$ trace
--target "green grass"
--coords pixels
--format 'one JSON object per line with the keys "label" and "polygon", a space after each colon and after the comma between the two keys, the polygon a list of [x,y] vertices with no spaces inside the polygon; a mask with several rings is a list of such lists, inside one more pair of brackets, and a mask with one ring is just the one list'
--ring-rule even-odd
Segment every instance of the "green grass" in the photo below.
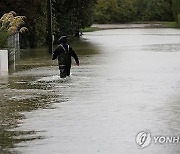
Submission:
{"label": "green grass", "polygon": [[179,27],[177,23],[175,22],[164,22],[161,24],[165,27],[170,28],[178,28]]}
{"label": "green grass", "polygon": [[178,24],[174,21],[163,21],[165,22],[161,21],[135,21],[137,22],[132,22],[130,23],[139,24],[159,24],[159,26],[157,27],[162,28],[160,27],[165,28],[180,28]]}
{"label": "green grass", "polygon": [[[136,22],[131,22],[128,24],[152,24],[152,27],[154,27],[153,25],[154,23],[155,27],[160,28],[180,28],[180,26],[175,22],[169,22],[155,21],[134,21]],[[87,27],[83,29],[82,28],[82,32],[91,32],[100,30],[104,30],[104,29],[96,27]]]}
{"label": "green grass", "polygon": [[100,28],[96,27],[87,27],[83,29],[82,28],[82,32],[91,32],[100,30]]}

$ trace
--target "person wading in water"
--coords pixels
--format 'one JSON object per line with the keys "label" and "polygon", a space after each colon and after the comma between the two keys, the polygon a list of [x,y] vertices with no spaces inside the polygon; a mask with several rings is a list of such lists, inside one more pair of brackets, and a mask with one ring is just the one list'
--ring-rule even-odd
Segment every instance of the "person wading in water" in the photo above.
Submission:
{"label": "person wading in water", "polygon": [[55,60],[57,57],[58,59],[60,74],[60,78],[65,78],[65,77],[70,75],[71,63],[71,55],[75,60],[78,67],[79,65],[79,60],[77,55],[70,45],[67,44],[67,38],[66,36],[62,36],[62,38],[61,36],[58,42],[58,45],[54,51],[53,52],[52,56],[52,60]]}

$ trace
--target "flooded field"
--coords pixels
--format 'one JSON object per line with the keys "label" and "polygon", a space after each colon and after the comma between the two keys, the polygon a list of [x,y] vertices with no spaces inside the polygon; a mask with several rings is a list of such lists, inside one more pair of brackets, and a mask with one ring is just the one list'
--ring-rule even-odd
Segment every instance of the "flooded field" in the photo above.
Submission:
{"label": "flooded field", "polygon": [[136,143],[136,135],[142,131],[147,131],[151,133],[151,136],[180,136],[180,47],[180,30],[176,29],[116,29],[85,33],[80,40],[76,40],[70,43],[80,57],[80,65],[78,68],[73,61],[73,66],[71,70],[71,76],[65,79],[60,79],[57,61],[51,61],[51,57],[45,49],[29,50],[22,50],[18,56],[16,62],[10,66],[10,71],[8,77],[0,77],[0,153],[5,154],[95,154],[180,154],[180,143],[172,144],[165,143],[161,144],[152,142],[148,147],[141,149]]}

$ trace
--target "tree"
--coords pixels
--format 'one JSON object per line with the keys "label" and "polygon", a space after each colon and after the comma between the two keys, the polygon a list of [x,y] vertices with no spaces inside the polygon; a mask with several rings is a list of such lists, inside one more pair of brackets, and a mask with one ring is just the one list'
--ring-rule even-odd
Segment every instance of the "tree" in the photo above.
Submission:
{"label": "tree", "polygon": [[[113,20],[117,20],[116,19],[118,12],[118,5],[117,0],[98,0],[96,7],[95,16],[95,21],[101,23],[106,23],[113,22]],[[114,17],[115,19],[113,19]]]}
{"label": "tree", "polygon": [[151,21],[155,20],[156,21],[172,21],[173,19],[171,6],[170,2],[169,2],[166,0],[150,0],[147,2],[147,6],[145,11],[144,12],[143,16],[143,20],[147,20]]}
{"label": "tree", "polygon": [[95,21],[97,22],[104,23],[112,23],[116,22],[121,23],[131,21],[135,18],[136,12],[136,8],[133,6],[135,5],[134,0],[98,0],[96,7],[95,17]]}
{"label": "tree", "polygon": [[133,0],[118,0],[118,5],[119,7],[117,17],[118,15],[118,20],[116,21],[121,22],[125,23],[123,22],[129,22],[135,20],[137,13],[137,8],[135,6],[135,1]]}
{"label": "tree", "polygon": [[105,23],[109,23],[116,22],[121,23],[140,20],[140,21],[144,20],[151,21],[149,20],[168,21],[173,20],[172,12],[171,7],[171,0],[98,0],[96,7],[95,16],[95,20],[96,22]]}
{"label": "tree", "polygon": [[53,3],[53,12],[55,19],[56,23],[55,24],[55,31],[56,37],[60,36],[60,35],[64,34],[72,36],[78,36],[79,34],[80,29],[90,25],[92,24],[92,20],[93,8],[96,0],[73,0],[75,1],[67,0],[54,0]]}

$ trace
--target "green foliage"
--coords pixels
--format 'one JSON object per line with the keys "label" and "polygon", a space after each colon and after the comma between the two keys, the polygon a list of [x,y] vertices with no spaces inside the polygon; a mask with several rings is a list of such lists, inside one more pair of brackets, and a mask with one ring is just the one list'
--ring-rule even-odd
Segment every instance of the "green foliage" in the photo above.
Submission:
{"label": "green foliage", "polygon": [[96,8],[95,17],[95,21],[99,22],[100,23],[107,23],[111,22],[111,19],[114,13],[115,15],[117,11],[117,1],[115,0],[110,0],[112,1],[106,0],[99,0],[97,5]]}
{"label": "green foliage", "polygon": [[95,21],[100,23],[104,23],[121,22],[126,22],[131,21],[134,17],[135,19],[136,12],[136,8],[133,6],[135,5],[134,0],[99,0],[96,6],[95,17]]}
{"label": "green foliage", "polygon": [[159,21],[171,21],[172,19],[172,14],[171,7],[170,3],[164,0],[150,0],[147,2],[147,6],[144,12],[143,19],[143,20],[147,20],[152,21],[152,20]]}
{"label": "green foliage", "polygon": [[55,31],[56,37],[58,37],[63,34],[74,36],[77,35],[78,37],[80,29],[91,25],[93,21],[92,18],[93,11],[94,5],[96,0],[55,0],[53,2],[53,8],[54,8],[53,12],[56,19],[56,27]]}
{"label": "green foliage", "polygon": [[135,1],[133,0],[118,0],[118,4],[119,8],[116,15],[115,13],[114,16],[115,20],[116,18],[115,22],[127,22],[131,21],[136,18],[137,9],[136,9],[135,5]]}
{"label": "green foliage", "polygon": [[96,27],[86,27],[81,31],[86,32],[92,32],[100,30],[100,28]]}
{"label": "green foliage", "polygon": [[163,26],[167,28],[178,28],[178,24],[174,21],[172,22],[163,22]]}
{"label": "green foliage", "polygon": [[174,18],[175,20],[179,25],[180,28],[180,1],[178,0],[172,0],[173,12]]}
{"label": "green foliage", "polygon": [[27,26],[29,30],[29,35],[27,37],[29,41],[29,44],[31,48],[43,46],[44,45],[46,41],[47,27],[47,12],[46,7],[47,5],[46,0],[30,0],[31,2],[26,1],[26,5],[27,9],[26,9],[25,13],[27,17]]}
{"label": "green foliage", "polygon": [[32,29],[32,34],[33,32],[35,36],[34,38],[35,42],[35,46],[39,47],[44,45],[46,41],[47,27],[47,8],[46,10],[47,5],[46,0],[41,0],[37,5],[36,3],[36,8],[35,12],[38,12],[36,13],[35,13],[33,23],[34,21],[34,25],[33,28],[35,29]]}
{"label": "green foliage", "polygon": [[178,24],[180,28],[180,15],[178,15]]}
{"label": "green foliage", "polygon": [[169,21],[173,20],[173,18],[171,8],[171,1],[169,0],[98,0],[96,7],[95,16],[95,21],[99,23],[122,23],[126,22],[139,20],[144,21],[150,21],[154,20],[163,21]]}
{"label": "green foliage", "polygon": [[0,48],[3,48],[7,47],[7,43],[8,33],[4,30],[0,30]]}

